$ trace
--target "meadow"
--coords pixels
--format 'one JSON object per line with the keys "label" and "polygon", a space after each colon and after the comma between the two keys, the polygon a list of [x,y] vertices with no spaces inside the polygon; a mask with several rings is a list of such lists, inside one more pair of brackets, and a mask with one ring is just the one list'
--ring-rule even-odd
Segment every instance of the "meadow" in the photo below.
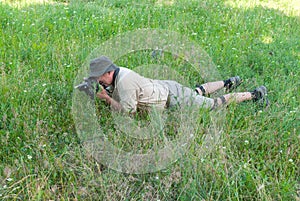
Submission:
{"label": "meadow", "polygon": [[[6,0],[0,2],[0,85],[0,200],[190,200],[300,200],[300,107],[300,3],[296,0],[257,0],[253,1],[239,0],[170,0],[166,1],[146,0],[109,0],[46,1]],[[270,108],[262,108],[258,105],[248,102],[226,108],[226,118],[222,130],[221,141],[209,154],[203,155],[197,151],[201,145],[201,136],[205,135],[207,125],[204,126],[186,154],[167,168],[157,172],[144,174],[127,174],[110,169],[95,160],[82,149],[81,140],[78,136],[72,114],[72,98],[74,91],[74,80],[86,59],[94,49],[107,40],[125,32],[148,28],[170,30],[183,34],[203,48],[211,58],[221,76],[225,78],[238,75],[244,79],[239,91],[253,90],[256,86],[265,85],[268,89],[268,97],[271,103]],[[195,76],[195,72],[185,71],[180,62],[172,61],[175,69],[182,73],[191,87],[196,83],[208,80]],[[129,59],[124,58],[117,61],[118,66],[131,66],[148,60],[135,60],[132,55]],[[104,124],[109,121],[110,115],[99,120]],[[196,123],[207,124],[205,113],[203,119]],[[109,111],[106,107],[100,103],[101,111]],[[140,52],[135,56],[140,57],[149,53]]]}

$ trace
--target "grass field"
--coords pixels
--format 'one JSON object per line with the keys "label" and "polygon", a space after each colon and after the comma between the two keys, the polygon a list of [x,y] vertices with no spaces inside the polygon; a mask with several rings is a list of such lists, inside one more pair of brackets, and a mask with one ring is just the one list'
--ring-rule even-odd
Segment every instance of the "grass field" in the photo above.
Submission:
{"label": "grass field", "polygon": [[[49,2],[6,0],[0,2],[0,81],[1,85],[0,92],[0,200],[171,200],[300,200],[300,107],[300,4],[298,0],[257,0],[253,1],[217,0],[170,0],[166,1],[146,0],[112,0],[94,1],[80,0],[72,2],[58,1]],[[76,131],[72,115],[72,99],[74,79],[89,54],[103,42],[119,34],[140,28],[148,28],[172,30],[185,35],[202,47],[210,56],[221,76],[225,78],[236,75],[240,76],[245,80],[239,88],[240,91],[250,90],[259,85],[268,86],[271,106],[265,110],[250,102],[227,108],[226,123],[223,127],[221,142],[209,155],[202,156],[196,149],[201,146],[201,140],[195,140],[188,153],[166,169],[152,174],[125,174],[103,167],[81,149],[81,143]],[[203,80],[188,73],[183,76],[187,77],[191,86]]]}

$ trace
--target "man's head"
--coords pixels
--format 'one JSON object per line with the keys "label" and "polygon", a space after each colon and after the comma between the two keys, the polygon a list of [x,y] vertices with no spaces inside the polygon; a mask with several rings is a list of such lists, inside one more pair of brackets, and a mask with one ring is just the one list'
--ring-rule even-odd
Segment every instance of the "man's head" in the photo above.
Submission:
{"label": "man's head", "polygon": [[117,66],[108,58],[104,56],[101,56],[101,57],[94,59],[90,62],[90,72],[89,79],[94,79],[103,84],[107,86],[111,84],[113,79],[113,73],[117,68]]}

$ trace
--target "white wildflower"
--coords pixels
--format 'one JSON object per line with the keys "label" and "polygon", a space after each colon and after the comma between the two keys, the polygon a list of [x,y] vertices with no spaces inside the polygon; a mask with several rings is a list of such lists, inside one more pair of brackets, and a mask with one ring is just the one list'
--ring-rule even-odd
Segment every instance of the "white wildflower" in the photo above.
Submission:
{"label": "white wildflower", "polygon": [[14,180],[11,178],[7,178],[6,180],[10,182],[10,181]]}

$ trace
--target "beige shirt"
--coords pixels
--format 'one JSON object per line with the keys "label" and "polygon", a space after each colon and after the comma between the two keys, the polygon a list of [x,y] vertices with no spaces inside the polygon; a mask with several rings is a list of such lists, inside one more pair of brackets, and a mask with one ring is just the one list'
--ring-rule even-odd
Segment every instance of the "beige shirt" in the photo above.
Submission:
{"label": "beige shirt", "polygon": [[144,77],[129,69],[120,67],[120,70],[115,80],[113,93],[112,94],[112,98],[117,101],[121,104],[124,111],[131,112],[135,112],[139,109],[149,109],[153,106],[157,108],[162,108],[166,107],[166,103],[168,98],[169,91],[168,87],[163,85],[161,82]]}

